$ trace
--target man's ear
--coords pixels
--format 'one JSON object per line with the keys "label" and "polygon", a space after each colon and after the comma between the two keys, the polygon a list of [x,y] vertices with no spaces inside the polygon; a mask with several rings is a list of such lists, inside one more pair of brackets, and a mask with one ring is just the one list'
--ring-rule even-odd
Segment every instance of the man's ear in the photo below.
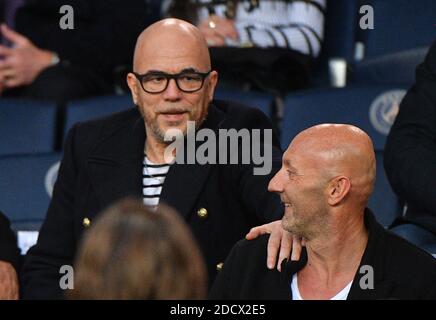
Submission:
{"label": "man's ear", "polygon": [[348,194],[350,190],[351,186],[351,182],[349,178],[345,176],[339,176],[330,181],[328,187],[328,201],[329,205],[333,206],[339,204]]}
{"label": "man's ear", "polygon": [[139,90],[138,85],[137,79],[133,73],[128,73],[126,79],[128,86],[131,92],[132,98],[135,105],[138,105]]}
{"label": "man's ear", "polygon": [[218,72],[214,70],[210,73],[209,77],[209,81],[208,90],[209,100],[211,101],[213,100],[214,94],[218,80]]}

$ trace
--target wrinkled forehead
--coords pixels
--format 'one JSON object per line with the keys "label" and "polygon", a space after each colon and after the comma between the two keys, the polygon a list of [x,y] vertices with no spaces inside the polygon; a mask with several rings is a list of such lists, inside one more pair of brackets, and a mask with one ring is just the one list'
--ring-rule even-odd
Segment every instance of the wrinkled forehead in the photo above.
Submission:
{"label": "wrinkled forehead", "polygon": [[282,158],[284,166],[293,169],[301,169],[305,167],[310,167],[314,165],[314,160],[317,158],[315,150],[310,150],[310,147],[306,146],[302,144],[297,140],[293,140],[288,147],[284,153]]}
{"label": "wrinkled forehead", "polygon": [[297,135],[292,141],[284,153],[283,158],[283,164],[286,166],[291,165],[297,170],[324,171],[330,164],[331,158],[331,154],[334,148],[333,146],[328,146],[321,142],[317,138],[303,135]]}
{"label": "wrinkled forehead", "polygon": [[156,70],[171,73],[177,73],[185,69],[192,69],[203,72],[210,70],[210,59],[208,49],[204,47],[203,43],[198,39],[189,35],[179,34],[171,34],[165,33],[161,35],[153,35],[145,39],[136,47],[134,66],[136,72],[144,73],[152,70]]}

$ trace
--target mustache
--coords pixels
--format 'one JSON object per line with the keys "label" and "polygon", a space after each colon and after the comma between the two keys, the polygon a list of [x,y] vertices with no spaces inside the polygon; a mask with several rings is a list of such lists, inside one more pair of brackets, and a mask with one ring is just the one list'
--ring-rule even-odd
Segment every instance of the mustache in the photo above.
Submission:
{"label": "mustache", "polygon": [[156,113],[163,114],[178,114],[182,113],[189,112],[189,110],[188,108],[180,107],[170,107],[166,108],[162,108],[158,110],[156,110]]}

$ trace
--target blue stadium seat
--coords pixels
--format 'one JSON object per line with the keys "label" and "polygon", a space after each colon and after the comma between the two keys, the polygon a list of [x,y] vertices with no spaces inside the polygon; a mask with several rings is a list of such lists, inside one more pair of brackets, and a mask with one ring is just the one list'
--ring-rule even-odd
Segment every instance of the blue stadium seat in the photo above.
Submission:
{"label": "blue stadium seat", "polygon": [[285,106],[281,138],[282,146],[285,150],[292,139],[301,131],[311,126],[322,123],[342,123],[355,125],[366,131],[373,141],[377,160],[377,178],[375,190],[370,200],[369,207],[373,209],[380,223],[388,227],[401,212],[400,205],[387,180],[382,163],[382,156],[387,134],[395,118],[400,100],[405,93],[404,87],[399,88],[388,86],[371,86],[369,87],[353,87],[342,89],[336,89],[314,90],[288,96],[285,101]]}
{"label": "blue stadium seat", "polygon": [[373,141],[375,150],[383,150],[387,134],[398,110],[398,106],[401,96],[406,93],[407,86],[389,86],[353,86],[341,89],[328,89],[310,90],[296,94],[291,94],[286,97],[281,140],[282,140],[282,147],[286,147],[295,135],[301,131],[313,125],[327,122],[355,124],[369,134]]}
{"label": "blue stadium seat", "polygon": [[214,99],[238,102],[245,105],[253,107],[258,109],[271,118],[272,116],[273,95],[266,93],[249,91],[249,92],[242,91],[237,89],[224,88],[218,87],[215,93]]}
{"label": "blue stadium seat", "polygon": [[1,174],[0,185],[0,208],[10,218],[13,230],[38,230],[46,214],[53,185],[57,175],[58,165],[61,158],[61,153],[52,153],[48,154],[23,156],[14,156],[0,157],[0,170]]}
{"label": "blue stadium seat", "polygon": [[429,47],[436,37],[436,29],[435,25],[436,13],[436,1],[432,0],[421,0],[417,1],[405,0],[370,0],[365,2],[373,7],[374,11],[374,29],[365,31],[365,58],[370,58],[400,51],[421,47]]}
{"label": "blue stadium seat", "polygon": [[334,58],[342,58],[349,62],[352,62],[354,58],[354,50],[356,38],[356,29],[358,25],[358,0],[336,0],[332,1],[327,1],[327,6],[325,18],[325,26],[324,39],[318,65],[314,73],[312,81],[314,86],[324,86],[329,84],[328,63],[329,59]]}
{"label": "blue stadium seat", "polygon": [[355,33],[358,23],[358,0],[335,0],[333,1],[327,1],[327,7],[325,19],[325,29],[324,42],[322,52],[322,56],[327,58],[334,57],[340,57],[344,58],[348,61],[352,60],[354,55]]}
{"label": "blue stadium seat", "polygon": [[390,229],[391,232],[401,237],[432,254],[436,259],[436,236],[430,231],[415,224],[409,223],[405,223],[396,226]]}
{"label": "blue stadium seat", "polygon": [[55,144],[56,120],[56,108],[55,104],[40,101],[36,101],[12,99],[2,99],[0,101],[0,156],[5,155],[25,154],[47,152],[53,152]]}
{"label": "blue stadium seat", "polygon": [[66,120],[64,130],[64,136],[65,138],[68,131],[75,123],[89,120],[109,115],[118,112],[126,110],[133,107],[133,103],[131,95],[114,95],[91,98],[82,100],[78,100],[68,103],[66,110]]}
{"label": "blue stadium seat", "polygon": [[398,52],[377,57],[370,59],[366,59],[356,64],[353,71],[353,77],[352,82],[355,84],[396,84],[413,85],[415,78],[415,70],[418,65],[423,62],[429,48],[427,47],[422,47]]}

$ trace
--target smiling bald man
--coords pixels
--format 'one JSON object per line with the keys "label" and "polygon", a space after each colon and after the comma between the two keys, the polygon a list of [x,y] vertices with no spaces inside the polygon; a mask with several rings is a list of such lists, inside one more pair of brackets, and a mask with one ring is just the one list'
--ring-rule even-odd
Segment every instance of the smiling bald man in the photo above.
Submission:
{"label": "smiling bald man", "polygon": [[[90,122],[78,124],[71,129],[66,140],[64,155],[50,206],[36,245],[28,252],[23,269],[24,298],[62,298],[64,291],[60,286],[61,266],[72,265],[77,246],[85,229],[91,224],[98,213],[119,199],[130,196],[142,199],[145,205],[154,207],[162,201],[175,208],[188,224],[197,241],[206,261],[210,282],[214,278],[233,245],[253,227],[279,219],[284,214],[279,197],[267,191],[268,182],[279,168],[281,155],[277,137],[272,138],[272,171],[266,175],[253,175],[253,162],[245,164],[188,164],[165,162],[165,151],[172,141],[165,141],[165,133],[170,129],[176,129],[186,134],[188,121],[195,121],[195,128],[216,132],[223,130],[258,129],[271,129],[272,125],[265,115],[255,109],[221,101],[212,101],[218,78],[217,72],[212,70],[206,42],[197,28],[189,23],[175,19],[165,19],[154,24],[142,32],[137,41],[132,72],[128,74],[127,80],[135,107],[130,110]],[[239,146],[231,152],[239,152],[242,147],[242,141],[238,140]],[[281,227],[277,233],[282,234]]]}
{"label": "smiling bald man", "polygon": [[266,269],[262,263],[265,258],[268,235],[253,241],[241,241],[235,246],[227,259],[223,270],[218,276],[211,292],[210,299],[290,299],[294,300],[317,299],[345,300],[350,299],[436,299],[436,260],[429,254],[400,238],[384,230],[366,206],[374,185],[376,169],[373,145],[367,134],[357,127],[340,124],[322,124],[307,129],[296,136],[284,154],[282,168],[269,183],[269,190],[279,194],[285,209],[282,225],[284,229],[304,238],[305,248],[299,261],[283,262],[281,272]]}

